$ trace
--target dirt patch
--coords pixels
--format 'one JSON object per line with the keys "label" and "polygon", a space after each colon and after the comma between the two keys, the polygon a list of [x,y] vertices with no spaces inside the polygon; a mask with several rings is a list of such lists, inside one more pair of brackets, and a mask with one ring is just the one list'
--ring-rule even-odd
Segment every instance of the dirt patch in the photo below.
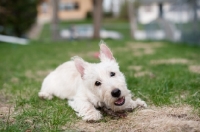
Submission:
{"label": "dirt patch", "polygon": [[189,69],[191,72],[200,74],[200,65],[192,65],[188,67],[190,68]]}
{"label": "dirt patch", "polygon": [[181,131],[188,132],[199,132],[200,130],[200,117],[199,117],[192,113],[192,108],[188,106],[183,106],[181,107],[164,107],[160,108],[156,107],[152,107],[147,109],[137,110],[134,112],[129,114],[128,117],[115,120],[110,119],[97,123],[87,123],[84,121],[79,121],[69,127],[63,127],[63,129],[69,129],[69,128],[77,131],[88,132],[95,132],[99,131],[106,132],[114,131],[119,132],[128,132],[132,131],[139,132],[153,132],[157,131],[161,132],[166,131],[183,132]]}
{"label": "dirt patch", "polygon": [[188,64],[189,62],[189,60],[182,58],[170,58],[172,59],[167,59],[153,60],[150,61],[150,64],[156,65],[163,64]]}

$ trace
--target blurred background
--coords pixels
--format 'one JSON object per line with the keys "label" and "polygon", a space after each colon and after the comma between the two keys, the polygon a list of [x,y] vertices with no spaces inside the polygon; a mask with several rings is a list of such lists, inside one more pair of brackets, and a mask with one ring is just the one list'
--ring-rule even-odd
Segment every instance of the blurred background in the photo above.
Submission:
{"label": "blurred background", "polygon": [[108,39],[127,40],[131,39],[140,40],[166,40],[176,42],[186,42],[190,44],[200,45],[200,0],[24,0],[0,0],[0,41],[5,42],[23,44],[27,44],[31,40],[36,40],[48,42],[53,40],[56,41],[73,41],[85,39]]}

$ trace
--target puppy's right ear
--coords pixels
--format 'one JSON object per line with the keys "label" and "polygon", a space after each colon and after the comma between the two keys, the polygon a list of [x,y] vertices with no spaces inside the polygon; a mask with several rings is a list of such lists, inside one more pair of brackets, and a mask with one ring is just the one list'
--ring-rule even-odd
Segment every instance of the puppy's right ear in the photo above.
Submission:
{"label": "puppy's right ear", "polygon": [[73,57],[72,56],[72,60],[74,60],[75,66],[78,71],[81,75],[82,78],[84,75],[84,73],[86,65],[85,61],[81,58],[77,56]]}

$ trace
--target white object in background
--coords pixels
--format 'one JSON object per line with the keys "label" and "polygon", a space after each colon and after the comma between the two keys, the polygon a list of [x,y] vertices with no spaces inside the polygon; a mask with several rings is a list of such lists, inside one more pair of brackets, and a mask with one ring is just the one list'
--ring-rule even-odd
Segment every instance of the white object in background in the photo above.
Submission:
{"label": "white object in background", "polygon": [[26,39],[17,37],[2,35],[0,35],[0,41],[5,42],[16,44],[25,45],[27,45],[29,41],[27,40],[29,39]]}

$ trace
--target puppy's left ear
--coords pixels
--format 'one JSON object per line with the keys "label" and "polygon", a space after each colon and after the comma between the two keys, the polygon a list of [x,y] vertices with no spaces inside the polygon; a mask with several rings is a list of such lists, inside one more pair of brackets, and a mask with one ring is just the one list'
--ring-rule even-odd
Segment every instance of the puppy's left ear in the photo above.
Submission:
{"label": "puppy's left ear", "polygon": [[81,77],[83,77],[85,72],[84,73],[86,65],[85,61],[81,58],[77,56],[73,57],[72,60],[74,60],[75,66],[77,70],[81,75]]}
{"label": "puppy's left ear", "polygon": [[99,57],[101,61],[111,60],[115,60],[115,58],[114,58],[112,53],[110,49],[105,45],[107,44],[101,43],[100,46],[100,53]]}

